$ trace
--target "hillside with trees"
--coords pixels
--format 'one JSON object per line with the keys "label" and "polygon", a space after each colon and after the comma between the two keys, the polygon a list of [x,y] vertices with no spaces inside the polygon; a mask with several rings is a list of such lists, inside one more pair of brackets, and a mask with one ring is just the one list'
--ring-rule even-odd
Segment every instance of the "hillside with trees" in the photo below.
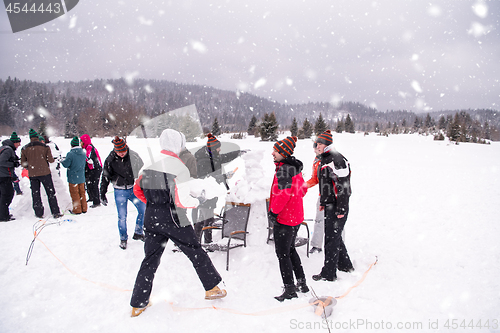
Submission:
{"label": "hillside with trees", "polygon": [[500,140],[500,116],[497,110],[445,110],[424,115],[405,110],[389,110],[381,112],[357,102],[342,102],[337,105],[325,102],[298,104],[284,104],[244,92],[223,90],[201,85],[183,84],[167,81],[137,79],[131,83],[124,79],[71,82],[40,82],[8,78],[0,81],[0,134],[7,135],[14,130],[23,135],[31,128],[48,127],[54,135],[64,135],[68,137],[85,133],[95,136],[127,135],[142,122],[172,110],[194,104],[198,112],[202,128],[206,131],[215,129],[221,132],[249,132],[259,135],[261,131],[261,124],[266,122],[265,116],[275,119],[278,131],[289,130],[297,126],[297,137],[306,139],[316,132],[316,122],[320,120],[319,127],[348,132],[375,132],[381,135],[416,132],[437,135],[440,131],[446,135],[457,113],[462,122],[461,132],[468,132],[456,137],[460,140],[471,141],[482,139]]}

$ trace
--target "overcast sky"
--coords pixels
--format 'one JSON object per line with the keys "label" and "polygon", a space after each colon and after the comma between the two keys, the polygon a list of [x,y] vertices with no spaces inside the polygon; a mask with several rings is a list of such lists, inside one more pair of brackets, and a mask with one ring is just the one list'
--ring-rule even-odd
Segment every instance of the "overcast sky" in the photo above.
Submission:
{"label": "overcast sky", "polygon": [[490,108],[500,110],[500,1],[458,0],[423,1],[395,0],[367,1],[358,0],[296,1],[268,0],[156,1],[107,1],[81,0],[75,8],[60,18],[22,32],[12,33],[6,12],[0,9],[0,78],[12,77],[40,81],[130,78],[161,79],[183,83],[201,84],[232,91],[240,90],[288,104],[322,101],[326,102],[355,101],[374,107],[380,111],[406,109],[417,112],[438,111],[444,109]]}

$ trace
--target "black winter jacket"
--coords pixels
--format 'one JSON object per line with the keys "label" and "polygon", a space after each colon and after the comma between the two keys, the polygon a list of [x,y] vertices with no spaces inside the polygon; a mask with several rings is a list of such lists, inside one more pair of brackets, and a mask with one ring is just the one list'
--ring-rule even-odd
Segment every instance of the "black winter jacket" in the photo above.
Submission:
{"label": "black winter jacket", "polygon": [[141,158],[135,151],[128,149],[128,153],[122,158],[116,154],[114,150],[110,152],[104,163],[103,168],[100,192],[106,194],[109,183],[112,182],[114,186],[120,186],[118,187],[126,186],[130,188],[134,185],[135,179],[137,179],[140,170],[144,164]]}
{"label": "black winter jacket", "polygon": [[2,142],[2,146],[0,148],[0,177],[9,177],[17,180],[17,176],[15,174],[14,169],[20,165],[19,161],[19,157],[15,153],[15,149],[16,149],[14,145],[10,139],[7,139]]}
{"label": "black winter jacket", "polygon": [[222,178],[222,163],[228,163],[236,158],[240,155],[240,150],[230,152],[224,154],[220,154],[216,151],[211,151],[205,146],[198,150],[195,154],[197,165],[197,170],[198,178],[203,178],[210,175],[214,177],[219,183],[223,182],[227,185],[223,176]]}
{"label": "black winter jacket", "polygon": [[335,213],[337,215],[343,215],[348,211],[349,205],[349,198],[351,194],[350,174],[351,174],[349,163],[345,157],[337,151],[332,150],[322,154],[321,157],[320,173],[318,176],[321,196],[320,201],[321,206],[334,205]]}

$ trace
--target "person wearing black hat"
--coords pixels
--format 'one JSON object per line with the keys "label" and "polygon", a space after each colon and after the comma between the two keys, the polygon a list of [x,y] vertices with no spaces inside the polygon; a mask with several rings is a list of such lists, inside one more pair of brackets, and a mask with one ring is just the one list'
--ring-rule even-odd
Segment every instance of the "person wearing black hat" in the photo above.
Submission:
{"label": "person wearing black hat", "polygon": [[[309,291],[300,258],[295,248],[295,241],[299,227],[304,218],[303,199],[307,191],[307,189],[301,173],[303,166],[302,162],[298,160],[292,155],[296,145],[297,138],[293,136],[284,139],[275,143],[272,154],[276,168],[271,189],[269,204],[268,218],[273,224],[273,231],[276,255],[277,255],[282,279],[284,286],[284,291],[282,295],[274,297],[281,302],[287,299],[297,298],[297,290],[304,293]],[[294,273],[297,280],[297,287],[294,283]]]}
{"label": "person wearing black hat", "polygon": [[0,150],[0,222],[6,222],[15,220],[16,219],[9,214],[9,207],[14,196],[14,192],[13,181],[17,179],[15,172],[16,167],[20,166],[19,157],[15,154],[15,150],[19,147],[21,141],[15,132],[13,132],[10,138],[3,141]]}
{"label": "person wearing black hat", "polygon": [[333,148],[332,143],[333,142],[331,132],[328,130],[319,135],[316,142],[321,161],[319,178],[320,194],[320,210],[324,211],[325,217],[325,224],[324,264],[320,273],[312,276],[313,280],[334,281],[337,279],[337,270],[351,273],[354,269],[341,236],[346,222],[349,211],[349,198],[351,194],[350,176],[351,172],[348,160],[341,154]]}
{"label": "person wearing black hat", "polygon": [[138,176],[140,170],[144,164],[140,156],[134,151],[129,148],[125,141],[117,136],[112,141],[114,148],[110,153],[104,162],[100,190],[101,202],[107,206],[107,200],[106,195],[109,183],[113,183],[115,201],[118,214],[118,226],[120,238],[120,248],[126,250],[128,237],[127,230],[127,202],[130,201],[134,204],[138,212],[133,239],[144,241],[144,216],[146,205],[136,197],[133,191],[134,183]]}
{"label": "person wearing black hat", "polygon": [[50,149],[50,148],[41,142],[39,140],[37,132],[32,129],[29,130],[30,143],[24,146],[21,151],[21,165],[28,170],[32,195],[33,207],[36,217],[42,218],[44,214],[44,207],[41,199],[40,186],[43,184],[48,200],[51,212],[54,218],[58,218],[64,215],[60,211],[52,178],[49,164],[55,162]]}
{"label": "person wearing black hat", "polygon": [[86,199],[85,184],[85,173],[86,155],[84,150],[80,147],[80,143],[78,137],[74,136],[70,143],[71,149],[60,163],[67,169],[67,176],[69,191],[72,201],[72,210],[69,212],[76,215],[87,212],[88,207]]}
{"label": "person wearing black hat", "polygon": [[[234,174],[233,170],[223,174],[222,164],[230,162],[246,151],[237,150],[222,154],[220,153],[221,149],[221,143],[213,134],[209,133],[207,135],[207,145],[198,150],[194,155],[197,163],[197,174],[200,179],[211,176],[215,178],[218,184],[222,183],[229,189],[226,180],[231,178]],[[214,210],[216,206],[218,198],[216,197],[206,201],[204,204],[197,208],[198,214],[197,221],[194,225],[195,233],[200,240],[203,227],[211,225],[214,219]],[[211,229],[207,229],[204,233],[205,243],[212,243],[212,233]]]}

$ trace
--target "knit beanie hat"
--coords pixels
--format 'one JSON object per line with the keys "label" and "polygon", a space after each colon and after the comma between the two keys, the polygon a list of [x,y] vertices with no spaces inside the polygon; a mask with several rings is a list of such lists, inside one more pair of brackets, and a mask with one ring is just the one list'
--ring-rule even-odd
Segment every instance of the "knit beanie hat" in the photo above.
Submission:
{"label": "knit beanie hat", "polygon": [[18,136],[16,132],[12,132],[10,139],[11,142],[16,143],[21,142],[21,140]]}
{"label": "knit beanie hat", "polygon": [[76,135],[71,141],[71,147],[75,147],[79,146],[80,142],[79,143],[79,139]]}
{"label": "knit beanie hat", "polygon": [[275,143],[273,148],[281,155],[285,158],[293,154],[295,146],[296,146],[297,137],[293,136],[291,137],[289,136],[282,140]]}
{"label": "knit beanie hat", "polygon": [[41,141],[46,142],[44,137],[40,135],[38,137],[39,141]]}
{"label": "knit beanie hat", "polygon": [[31,129],[29,131],[29,135],[30,139],[35,137],[38,138],[38,134],[35,130]]}
{"label": "knit beanie hat", "polygon": [[210,150],[213,150],[221,147],[221,143],[220,142],[213,134],[209,133],[207,134],[208,140],[207,145]]}
{"label": "knit beanie hat", "polygon": [[322,133],[319,135],[318,136],[316,140],[316,143],[321,143],[326,145],[327,146],[331,145],[333,142],[333,140],[332,135],[330,130],[326,130],[326,131]]}
{"label": "knit beanie hat", "polygon": [[113,145],[114,143],[114,151],[117,153],[126,152],[128,148],[128,147],[124,140],[120,138],[117,136],[115,136],[114,140],[112,140]]}

